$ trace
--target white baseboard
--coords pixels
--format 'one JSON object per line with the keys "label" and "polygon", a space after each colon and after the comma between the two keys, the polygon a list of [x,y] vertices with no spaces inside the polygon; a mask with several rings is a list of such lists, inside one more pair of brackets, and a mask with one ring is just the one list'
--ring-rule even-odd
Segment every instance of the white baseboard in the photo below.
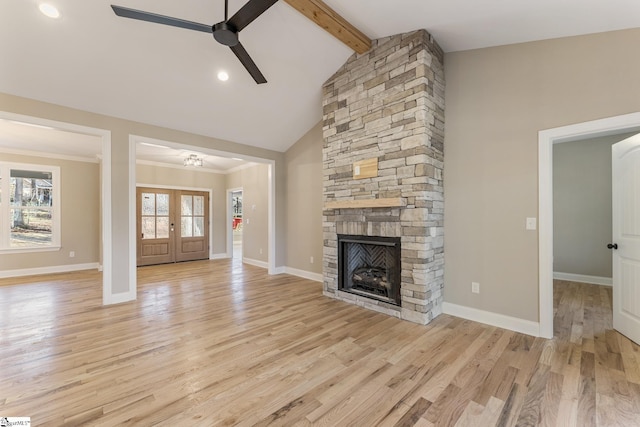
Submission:
{"label": "white baseboard", "polygon": [[539,323],[504,315],[455,304],[443,302],[443,313],[446,314],[506,329],[536,337],[540,336],[540,327]]}
{"label": "white baseboard", "polygon": [[44,267],[21,269],[0,271],[0,278],[6,278],[27,276],[36,275],[60,273],[77,271],[95,269],[99,269],[99,263],[94,263],[77,264],[69,265],[64,265]]}
{"label": "white baseboard", "polygon": [[263,268],[268,269],[268,263],[263,261],[243,257],[241,262],[251,265]]}
{"label": "white baseboard", "polygon": [[582,283],[586,283],[607,286],[613,286],[612,278],[606,277],[593,276],[576,274],[559,272],[553,272],[553,279],[569,281]]}
{"label": "white baseboard", "polygon": [[269,273],[275,275],[282,274],[286,273],[286,268],[288,267],[280,266],[275,268],[273,273]]}
{"label": "white baseboard", "polygon": [[227,253],[220,253],[216,254],[212,253],[210,255],[210,260],[223,259],[230,258]]}
{"label": "white baseboard", "polygon": [[288,274],[307,279],[318,282],[323,282],[323,275],[319,273],[315,273],[311,272],[290,267],[284,267],[283,273]]}

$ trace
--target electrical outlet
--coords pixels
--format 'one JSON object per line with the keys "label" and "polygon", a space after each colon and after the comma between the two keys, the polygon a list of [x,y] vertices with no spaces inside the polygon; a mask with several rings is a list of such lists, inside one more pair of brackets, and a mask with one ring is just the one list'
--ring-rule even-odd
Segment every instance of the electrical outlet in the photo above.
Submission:
{"label": "electrical outlet", "polygon": [[263,250],[261,247],[259,250],[260,255],[261,254],[263,254]]}
{"label": "electrical outlet", "polygon": [[75,256],[75,251],[70,251],[69,253],[69,257],[72,258],[76,257]]}
{"label": "electrical outlet", "polygon": [[472,292],[478,294],[480,293],[480,284],[477,282],[472,282],[471,287]]}
{"label": "electrical outlet", "polygon": [[314,258],[312,255],[310,258],[310,263],[313,264],[314,262]]}

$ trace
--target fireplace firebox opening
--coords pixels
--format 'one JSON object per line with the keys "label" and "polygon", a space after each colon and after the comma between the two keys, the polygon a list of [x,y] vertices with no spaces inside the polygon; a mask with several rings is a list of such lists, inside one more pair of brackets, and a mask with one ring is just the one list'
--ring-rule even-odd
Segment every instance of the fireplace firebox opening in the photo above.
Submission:
{"label": "fireplace firebox opening", "polygon": [[401,305],[400,289],[401,285],[401,250],[399,237],[382,237],[368,236],[338,235],[338,288],[342,291],[370,298],[399,306]]}

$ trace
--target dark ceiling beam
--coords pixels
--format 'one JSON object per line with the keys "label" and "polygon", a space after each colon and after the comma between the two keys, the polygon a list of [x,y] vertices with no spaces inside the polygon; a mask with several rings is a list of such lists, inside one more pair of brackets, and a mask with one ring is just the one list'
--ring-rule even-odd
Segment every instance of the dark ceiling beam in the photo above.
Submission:
{"label": "dark ceiling beam", "polygon": [[286,0],[284,1],[301,13],[359,54],[369,51],[371,47],[371,39],[364,34],[333,10],[321,0]]}

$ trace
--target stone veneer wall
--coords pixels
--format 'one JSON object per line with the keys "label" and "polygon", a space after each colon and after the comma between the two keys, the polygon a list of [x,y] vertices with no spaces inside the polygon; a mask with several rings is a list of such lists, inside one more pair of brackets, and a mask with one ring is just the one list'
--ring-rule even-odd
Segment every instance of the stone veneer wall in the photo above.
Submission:
{"label": "stone veneer wall", "polygon": [[[375,40],[369,53],[353,56],[323,87],[324,146],[323,151],[323,186],[324,202],[364,199],[401,197],[406,200],[406,208],[325,209],[323,216],[324,247],[323,260],[323,294],[424,325],[441,313],[444,265],[443,220],[444,73],[443,66],[443,52],[428,32],[420,30]],[[396,306],[339,291],[337,277],[337,234],[401,237],[401,289],[402,307]],[[378,157],[378,177],[353,180],[353,162]]]}

